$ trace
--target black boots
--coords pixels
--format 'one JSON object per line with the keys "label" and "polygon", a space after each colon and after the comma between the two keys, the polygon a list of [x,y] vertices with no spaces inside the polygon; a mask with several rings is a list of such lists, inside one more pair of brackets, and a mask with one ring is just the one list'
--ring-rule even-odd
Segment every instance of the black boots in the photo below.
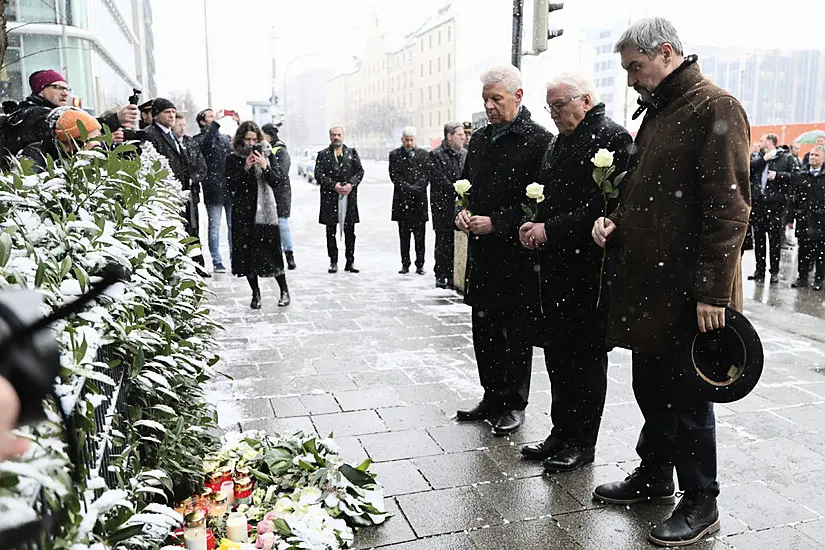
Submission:
{"label": "black boots", "polygon": [[551,435],[541,443],[539,443],[522,447],[521,453],[525,460],[529,460],[542,461],[555,455],[565,448],[565,442],[560,439],[556,438]]}
{"label": "black boots", "polygon": [[457,412],[456,419],[461,422],[479,421],[497,418],[502,412],[499,405],[487,400],[482,400],[475,408],[468,410],[458,410]]}
{"label": "black boots", "polygon": [[570,445],[552,456],[547,458],[543,462],[544,471],[548,473],[572,472],[594,462],[595,454],[595,447],[582,447]]}
{"label": "black boots", "polygon": [[291,251],[286,251],[285,254],[284,252],[286,260],[288,269],[293,270],[297,268],[297,264],[295,262],[294,257],[294,253]]}
{"label": "black boots", "polygon": [[348,261],[345,265],[345,271],[352,273],[360,273],[359,269],[355,268],[354,264],[352,261]]}
{"label": "black boots", "polygon": [[337,273],[338,271],[338,269],[337,262],[331,262],[329,267],[328,269],[328,273]]}
{"label": "black boots", "polygon": [[675,487],[671,472],[669,476],[662,470],[653,468],[639,467],[623,481],[600,485],[594,491],[594,498],[600,501],[608,503],[626,505],[644,502],[656,504],[672,504],[675,500]]}
{"label": "black boots", "polygon": [[288,306],[291,302],[290,294],[289,293],[288,289],[283,289],[285,290],[281,290],[280,298],[278,304],[279,307],[283,307]]}
{"label": "black boots", "polygon": [[523,424],[525,419],[525,412],[522,410],[505,410],[493,424],[492,432],[494,436],[502,437],[511,435],[518,431]]}
{"label": "black boots", "polygon": [[649,540],[659,546],[670,547],[687,546],[693,544],[705,536],[717,532],[720,527],[719,515],[715,496],[710,493],[699,491],[689,491],[684,493],[679,503],[670,517],[651,531],[648,536]]}
{"label": "black boots", "polygon": [[252,300],[250,304],[251,309],[261,309],[261,295],[260,290],[253,290],[253,295]]}

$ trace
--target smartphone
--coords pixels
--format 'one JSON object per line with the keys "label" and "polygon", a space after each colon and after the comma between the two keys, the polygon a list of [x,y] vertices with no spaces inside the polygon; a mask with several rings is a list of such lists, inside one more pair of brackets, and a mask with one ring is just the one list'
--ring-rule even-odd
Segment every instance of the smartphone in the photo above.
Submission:
{"label": "smartphone", "polygon": [[227,116],[231,117],[235,115],[237,113],[233,110],[224,110],[224,115]]}

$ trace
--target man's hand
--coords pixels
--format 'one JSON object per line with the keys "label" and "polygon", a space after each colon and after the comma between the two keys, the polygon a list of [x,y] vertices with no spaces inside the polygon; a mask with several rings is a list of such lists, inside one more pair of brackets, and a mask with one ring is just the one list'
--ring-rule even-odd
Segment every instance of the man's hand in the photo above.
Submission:
{"label": "man's hand", "polygon": [[538,223],[528,222],[521,227],[519,232],[522,245],[529,249],[536,249],[547,241],[544,223]]}
{"label": "man's hand", "polygon": [[17,423],[20,406],[20,400],[13,386],[4,378],[0,376],[0,461],[15,457],[21,455],[28,449],[29,440],[17,438],[12,432]]}
{"label": "man's hand", "polygon": [[617,226],[608,218],[601,217],[596,220],[592,232],[592,237],[594,241],[598,246],[603,247],[605,246],[607,241],[615,230]]}
{"label": "man's hand", "polygon": [[469,226],[471,217],[467,210],[461,210],[456,217],[455,222],[456,227],[460,230],[465,233],[465,234],[469,232]]}
{"label": "man's hand", "polygon": [[775,171],[769,170],[767,173],[767,179],[771,181],[775,180],[776,178],[777,172]]}
{"label": "man's hand", "polygon": [[119,144],[124,142],[125,138],[125,134],[123,129],[121,127],[113,132],[112,133],[112,139],[114,144]]}
{"label": "man's hand", "polygon": [[702,303],[697,303],[697,321],[700,332],[704,333],[725,328],[725,308]]}
{"label": "man's hand", "polygon": [[344,183],[342,186],[343,192],[344,195],[348,195],[352,193],[353,188],[352,184],[348,183]]}
{"label": "man's hand", "polygon": [[532,222],[528,222],[519,227],[519,238],[522,245],[527,248],[530,249],[534,248],[531,241],[530,234],[535,224]]}
{"label": "man's hand", "polygon": [[233,121],[239,124],[240,124],[241,120],[241,119],[237,112],[234,112],[232,116]]}
{"label": "man's hand", "polygon": [[764,155],[764,159],[765,161],[769,161],[776,157],[778,153],[778,149],[772,149],[774,150],[768,152]]}
{"label": "man's hand", "polygon": [[255,151],[253,153],[254,159],[254,163],[258,165],[264,171],[268,166],[268,159],[262,152]]}
{"label": "man's hand", "polygon": [[129,128],[136,126],[140,116],[140,112],[138,106],[130,104],[127,104],[120,108],[117,113],[117,117],[120,124]]}
{"label": "man's hand", "polygon": [[491,218],[487,216],[471,216],[469,222],[469,230],[477,235],[485,235],[493,233],[494,229]]}
{"label": "man's hand", "polygon": [[340,195],[345,195],[344,186],[341,182],[335,184],[334,190]]}

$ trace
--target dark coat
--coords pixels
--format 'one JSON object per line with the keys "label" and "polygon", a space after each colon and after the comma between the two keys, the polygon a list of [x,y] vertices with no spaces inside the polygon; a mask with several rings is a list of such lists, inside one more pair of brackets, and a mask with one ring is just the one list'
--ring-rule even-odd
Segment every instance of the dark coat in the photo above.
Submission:
{"label": "dark coat", "polygon": [[428,222],[427,199],[427,189],[430,175],[429,154],[425,149],[415,148],[409,151],[402,146],[389,153],[389,174],[394,187],[391,216],[391,220],[404,224],[411,225]]}
{"label": "dark coat", "polygon": [[600,148],[613,152],[616,175],[627,169],[632,138],[624,128],[605,116],[605,104],[599,104],[589,111],[571,136],[560,134],[547,151],[537,181],[544,186],[545,201],[540,203],[537,221],[544,223],[547,242],[539,250],[542,279],[542,301],[547,322],[546,326],[555,341],[567,335],[574,335],[578,338],[584,337],[589,341],[603,343],[606,329],[604,305],[596,310],[603,250],[594,243],[591,234],[594,219],[605,215],[606,206],[603,195],[594,181],[592,159]]}
{"label": "dark coat", "polygon": [[275,191],[275,196],[278,209],[279,217],[284,218],[289,218],[291,214],[291,205],[292,197],[289,173],[291,162],[286,144],[279,140],[272,145],[273,153],[280,170],[281,180]]}
{"label": "dark coat", "polygon": [[521,112],[503,134],[493,141],[494,125],[489,125],[472,136],[462,176],[471,182],[469,211],[474,215],[490,216],[494,229],[493,233],[481,236],[470,234],[465,282],[465,302],[471,306],[494,309],[508,309],[537,304],[533,254],[520,245],[518,230],[523,221],[522,203],[526,203],[526,187],[537,179],[542,160],[552,136],[546,129],[532,121],[530,111],[522,107]]}
{"label": "dark coat", "polygon": [[[759,153],[752,154],[750,158],[750,177],[751,193],[753,210],[770,209],[780,215],[792,201],[793,183],[799,168],[793,156],[785,149],[779,148],[775,157],[769,161],[765,161],[764,156]],[[767,181],[763,192],[762,187],[762,176],[767,163],[768,171],[776,171],[776,179]]]}
{"label": "dark coat", "polygon": [[685,311],[700,302],[716,306],[731,306],[741,310],[742,292],[740,250],[745,236],[750,208],[749,155],[750,132],[746,114],[737,100],[702,76],[694,56],[690,56],[658,86],[636,139],[630,174],[625,180],[619,208],[610,216],[618,227],[609,244],[614,250],[616,271],[610,290],[608,340],[610,344],[648,353],[666,353],[676,345],[678,323]]}
{"label": "dark coat", "polygon": [[153,124],[144,129],[148,138],[158,153],[167,158],[174,177],[180,181],[184,190],[191,190],[192,200],[195,205],[199,202],[199,195],[197,185],[192,185],[190,174],[189,157],[182,143],[179,151],[177,147],[171,133],[164,132],[157,124]]}
{"label": "dark coat", "polygon": [[204,128],[200,133],[193,138],[194,142],[199,146],[207,165],[207,175],[203,183],[204,202],[207,206],[223,204],[227,198],[226,193],[225,172],[226,160],[232,149],[229,136],[219,133],[220,124],[214,120],[208,129]]}
{"label": "dark coat", "polygon": [[795,235],[800,239],[825,240],[825,167],[815,176],[808,171],[796,175],[796,191],[793,206],[793,212],[796,220]]}
{"label": "dark coat", "polygon": [[358,187],[365,174],[357,151],[344,145],[342,152],[342,161],[337,161],[332,146],[320,151],[317,156],[315,168],[315,177],[320,187],[320,204],[319,223],[325,225],[338,225],[338,203],[339,195],[335,190],[335,184],[345,182],[352,184],[353,190],[348,196],[346,219],[345,223],[352,224],[360,222],[358,207],[357,203]]}
{"label": "dark coat", "polygon": [[444,141],[440,146],[430,152],[430,197],[433,227],[437,231],[448,231],[455,230],[455,204],[456,194],[454,188],[454,184],[461,176],[467,153],[465,149],[455,151]]}
{"label": "dark coat", "polygon": [[199,146],[194,141],[193,137],[184,135],[180,140],[185,149],[187,154],[190,170],[190,178],[194,185],[200,188],[206,177],[208,172],[208,168]]}
{"label": "dark coat", "polygon": [[[225,171],[227,191],[232,201],[232,253],[231,261],[232,273],[237,276],[257,275],[265,277],[283,274],[284,264],[280,241],[280,233],[278,225],[264,225],[255,223],[258,195],[258,185],[255,170],[244,171],[244,167],[247,155],[234,152],[227,157]],[[282,180],[282,176],[274,155],[270,155],[268,168],[261,173],[274,192]]]}

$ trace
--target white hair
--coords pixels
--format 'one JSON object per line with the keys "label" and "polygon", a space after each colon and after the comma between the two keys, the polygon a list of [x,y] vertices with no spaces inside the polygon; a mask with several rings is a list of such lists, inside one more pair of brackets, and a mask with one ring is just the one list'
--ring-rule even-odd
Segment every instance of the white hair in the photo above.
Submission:
{"label": "white hair", "polygon": [[344,133],[344,127],[340,125],[334,125],[329,128],[329,133],[332,133],[334,130],[339,129],[340,129],[342,134]]}
{"label": "white hair", "polygon": [[413,126],[407,126],[402,129],[402,137],[416,137],[417,135],[417,131],[415,127]]}
{"label": "white hair", "polygon": [[508,93],[515,94],[517,90],[522,88],[522,78],[520,70],[514,66],[510,65],[503,65],[489,68],[481,76],[481,81],[484,86],[491,86],[499,83],[503,84]]}
{"label": "white hair", "polygon": [[567,86],[570,90],[572,95],[589,95],[593,104],[599,103],[599,96],[592,78],[588,75],[578,72],[568,72],[566,73],[560,73],[551,77],[546,84],[546,90],[548,91],[562,85]]}
{"label": "white hair", "polygon": [[651,58],[655,57],[659,52],[660,47],[666,43],[671,45],[673,49],[679,56],[683,56],[683,46],[675,28],[669,20],[659,17],[640,19],[632,25],[624,32],[615,46],[614,52],[619,53],[626,48],[630,48],[641,51]]}

